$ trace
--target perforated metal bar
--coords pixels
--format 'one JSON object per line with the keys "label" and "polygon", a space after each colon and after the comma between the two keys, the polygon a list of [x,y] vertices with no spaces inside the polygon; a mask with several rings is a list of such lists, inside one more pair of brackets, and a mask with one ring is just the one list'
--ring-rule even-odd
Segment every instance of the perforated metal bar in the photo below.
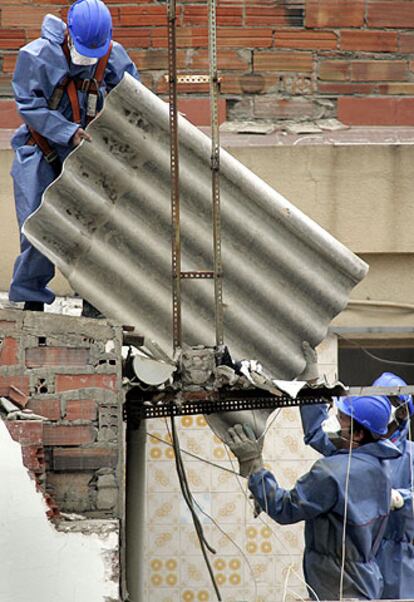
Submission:
{"label": "perforated metal bar", "polygon": [[171,231],[172,241],[172,294],[173,316],[173,344],[174,350],[182,345],[181,277],[181,243],[180,220],[179,177],[178,128],[177,121],[177,78],[176,55],[176,0],[168,0],[167,8],[168,12],[168,60],[169,82],[169,111],[170,133],[170,159],[171,181],[171,211],[172,227]]}
{"label": "perforated metal bar", "polygon": [[217,345],[223,344],[224,336],[223,295],[223,273],[221,251],[221,221],[220,198],[220,146],[218,116],[218,106],[219,82],[217,68],[216,8],[216,0],[208,0],[209,29],[209,64],[210,86],[211,132],[212,147],[211,152],[212,187],[213,211],[213,240],[214,262],[215,312],[216,338]]}

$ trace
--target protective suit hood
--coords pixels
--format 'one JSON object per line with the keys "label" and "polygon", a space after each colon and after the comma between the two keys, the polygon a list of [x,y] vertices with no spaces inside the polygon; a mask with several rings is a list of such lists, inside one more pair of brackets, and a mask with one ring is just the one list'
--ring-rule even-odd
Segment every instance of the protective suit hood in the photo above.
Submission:
{"label": "protective suit hood", "polygon": [[42,23],[41,32],[41,37],[58,44],[62,44],[63,43],[66,30],[66,25],[63,20],[51,14],[47,14],[44,18]]}

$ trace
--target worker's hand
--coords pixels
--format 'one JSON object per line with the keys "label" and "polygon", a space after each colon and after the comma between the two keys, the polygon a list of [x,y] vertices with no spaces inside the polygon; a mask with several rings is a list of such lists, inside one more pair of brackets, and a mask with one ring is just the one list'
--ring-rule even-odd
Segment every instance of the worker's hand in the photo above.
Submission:
{"label": "worker's hand", "polygon": [[391,511],[401,509],[404,505],[404,499],[400,492],[399,491],[395,489],[391,489],[391,496],[390,509]]}
{"label": "worker's hand", "polygon": [[72,144],[76,147],[80,144],[82,140],[86,140],[89,142],[93,141],[92,140],[91,136],[82,128],[78,128],[78,129],[75,133],[72,138]]}
{"label": "worker's hand", "polygon": [[302,344],[302,348],[306,363],[305,369],[303,371],[297,378],[297,380],[302,381],[306,381],[311,382],[317,380],[319,376],[318,363],[318,359],[316,351],[312,348],[308,341],[304,341]]}
{"label": "worker's hand", "polygon": [[263,468],[263,462],[261,453],[262,449],[262,443],[258,442],[252,429],[247,425],[236,424],[235,426],[228,429],[227,434],[226,443],[237,458],[239,462],[239,471],[240,475],[247,478],[253,473]]}

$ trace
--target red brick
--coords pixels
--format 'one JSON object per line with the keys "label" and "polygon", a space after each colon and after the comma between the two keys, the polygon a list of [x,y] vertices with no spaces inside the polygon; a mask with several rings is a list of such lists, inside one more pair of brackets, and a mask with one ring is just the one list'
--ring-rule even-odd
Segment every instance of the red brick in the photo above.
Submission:
{"label": "red brick", "polygon": [[43,447],[34,445],[31,445],[26,447],[22,447],[22,457],[24,466],[29,470],[35,473],[44,473],[45,469],[45,459]]}
{"label": "red brick", "polygon": [[279,79],[276,74],[268,75],[264,75],[256,73],[240,74],[229,74],[227,73],[222,75],[221,88],[221,92],[225,94],[235,94],[254,93],[258,94],[267,92],[273,88],[278,87]]}
{"label": "red brick", "polygon": [[57,448],[53,450],[53,469],[57,471],[72,471],[95,470],[101,468],[116,468],[118,461],[118,450],[114,449],[92,447],[90,448]]}
{"label": "red brick", "polygon": [[70,390],[76,390],[93,387],[114,390],[117,384],[117,378],[116,374],[79,374],[75,375],[63,374],[56,374],[55,387],[56,392],[60,392]]}
{"label": "red brick", "polygon": [[288,31],[277,31],[275,37],[275,47],[281,48],[304,49],[319,49],[323,50],[336,49],[337,45],[337,36],[332,32],[294,30],[290,30]]}
{"label": "red brick", "polygon": [[16,106],[14,101],[10,100],[0,100],[0,128],[8,128],[10,129],[15,128],[21,125],[22,121],[20,117],[17,112]]}
{"label": "red brick", "polygon": [[[208,32],[207,27],[202,27],[196,28],[177,28],[177,48],[189,48],[208,47]],[[168,37],[167,28],[158,27],[152,29],[151,36],[151,45],[155,48],[168,48]]]}
{"label": "red brick", "polygon": [[[249,5],[247,2],[245,10],[246,13],[245,18],[245,24],[248,26],[264,26],[268,25],[273,27],[278,26],[284,26],[293,25],[291,21],[288,19],[285,7],[279,5],[275,2],[269,3],[265,3],[261,6],[257,6],[258,2],[253,2]],[[298,22],[294,24],[298,26],[302,25],[302,19],[298,17]]]}
{"label": "red brick", "polygon": [[[251,61],[243,56],[240,51],[235,50],[221,49],[217,56],[218,68],[222,70],[247,70],[250,66]],[[209,58],[208,51],[202,49],[192,53],[190,59],[188,67],[195,69],[209,70]]]}
{"label": "red brick", "polygon": [[369,27],[406,28],[414,27],[414,2],[411,0],[389,0],[375,1],[371,0],[368,4],[367,18]]}
{"label": "red brick", "polygon": [[23,394],[28,395],[29,389],[29,377],[21,375],[9,375],[5,376],[0,374],[0,396],[8,396],[10,387],[14,386],[15,388],[20,390]]}
{"label": "red brick", "polygon": [[397,42],[397,33],[393,32],[379,31],[365,31],[352,30],[348,31],[340,31],[340,48],[343,50],[365,51],[378,52],[396,52],[398,47]]}
{"label": "red brick", "polygon": [[[210,125],[210,102],[208,98],[178,98],[178,110],[186,116],[186,118],[194,124],[200,126],[206,126]],[[226,102],[224,98],[220,98],[218,104],[218,116],[219,124],[223,123],[226,119]]]}
{"label": "red brick", "polygon": [[401,81],[405,79],[408,74],[408,61],[373,61],[355,61],[351,63],[351,79],[355,81]]}
{"label": "red brick", "polygon": [[405,53],[414,53],[414,33],[403,32],[399,34],[399,51]]}
{"label": "red brick", "polygon": [[0,320],[0,331],[4,331],[5,328],[8,331],[16,326],[16,321],[4,320]]}
{"label": "red brick", "polygon": [[2,66],[3,73],[13,73],[15,69],[15,66],[17,57],[17,53],[8,53],[3,55],[3,68]]}
{"label": "red brick", "polygon": [[26,37],[24,29],[4,29],[0,28],[0,49],[18,49],[26,43]]}
{"label": "red brick", "polygon": [[414,82],[391,82],[393,83],[382,84],[378,85],[378,93],[382,95],[409,95],[414,96]]}
{"label": "red brick", "polygon": [[[230,25],[231,26],[242,25],[243,17],[243,10],[242,6],[217,6],[216,15],[216,21],[218,26]],[[184,10],[183,21],[184,25],[205,25],[208,20],[207,5],[191,5],[185,7]]]}
{"label": "red brick", "polygon": [[362,26],[364,22],[365,4],[364,0],[306,0],[306,7],[305,26],[310,28],[339,27],[358,27]]}
{"label": "red brick", "polygon": [[44,424],[43,442],[45,446],[74,446],[92,443],[95,441],[96,433],[96,429],[91,426],[66,425]]}
{"label": "red brick", "polygon": [[376,84],[360,83],[356,83],[330,82],[328,83],[319,83],[318,88],[319,92],[323,94],[336,95],[372,94],[376,89]]}
{"label": "red brick", "polygon": [[[35,7],[30,5],[18,6],[13,6],[7,5],[2,7],[1,12],[1,23],[3,27],[12,27],[16,25],[20,27],[29,27],[40,26],[45,15],[45,7]],[[50,7],[49,12],[59,17],[60,13],[59,9],[54,9]]]}
{"label": "red brick", "polygon": [[25,408],[29,399],[28,395],[27,395],[15,386],[11,385],[9,388],[7,396],[9,399],[21,408]]}
{"label": "red brick", "polygon": [[270,71],[276,71],[281,72],[285,71],[300,72],[311,72],[313,68],[313,58],[312,53],[306,52],[299,53],[287,52],[255,52],[253,56],[253,63],[255,72]]}
{"label": "red brick", "polygon": [[351,125],[389,125],[397,126],[414,125],[414,98],[351,98],[343,97],[338,99],[338,118],[345,123]]}
{"label": "red brick", "polygon": [[56,399],[30,399],[27,404],[27,408],[32,410],[34,413],[53,421],[57,421],[61,418],[60,401]]}
{"label": "red brick", "polygon": [[282,99],[268,95],[256,96],[254,99],[254,113],[256,117],[266,119],[301,119],[305,118],[310,119],[316,118],[319,109],[312,101],[304,98],[290,98]]}
{"label": "red brick", "polygon": [[114,28],[113,37],[117,41],[122,44],[126,48],[149,48],[151,41],[151,30],[142,28],[133,28],[129,27],[127,28]]}
{"label": "red brick", "polygon": [[[167,10],[166,5],[160,5],[156,6],[146,6],[142,7],[130,6],[121,6],[119,9],[119,24],[123,26],[163,26],[167,25]],[[180,7],[177,7],[177,13],[180,14]]]}
{"label": "red brick", "polygon": [[87,399],[83,400],[70,400],[66,402],[66,408],[65,419],[70,421],[79,420],[95,420],[97,417],[97,405],[95,401],[91,399]]}
{"label": "red brick", "polygon": [[0,336],[0,366],[9,365],[16,365],[18,362],[18,354],[19,344],[17,340],[12,337],[5,337],[2,341]]}
{"label": "red brick", "polygon": [[217,44],[218,48],[226,47],[235,48],[262,48],[271,47],[273,43],[273,30],[269,28],[224,28],[224,27],[217,30]]}
{"label": "red brick", "polygon": [[[158,48],[160,49],[153,49],[133,51],[129,53],[131,58],[134,62],[139,70],[168,70],[168,49]],[[186,65],[186,50],[177,50],[177,69],[183,69]]]}
{"label": "red brick", "polygon": [[12,439],[18,442],[23,446],[43,446],[44,424],[42,421],[28,420],[15,421],[5,421],[5,424],[8,429]]}
{"label": "red brick", "polygon": [[27,368],[34,368],[52,366],[63,366],[67,367],[74,366],[86,366],[89,362],[89,348],[50,347],[45,346],[43,347],[35,347],[27,348],[25,362]]}
{"label": "red brick", "polygon": [[324,61],[320,63],[319,68],[319,72],[318,77],[320,80],[341,81],[350,80],[350,62],[346,61],[337,61],[333,60],[331,61]]}

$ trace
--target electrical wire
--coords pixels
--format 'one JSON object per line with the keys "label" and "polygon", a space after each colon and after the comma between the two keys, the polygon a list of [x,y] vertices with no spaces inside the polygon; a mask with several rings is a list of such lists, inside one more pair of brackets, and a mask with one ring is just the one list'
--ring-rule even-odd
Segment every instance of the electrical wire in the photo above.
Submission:
{"label": "electrical wire", "polygon": [[348,458],[345,487],[344,513],[343,522],[342,538],[341,561],[340,585],[339,592],[339,601],[342,602],[343,598],[343,590],[345,570],[346,550],[346,529],[348,513],[349,487],[351,466],[352,456],[353,434],[354,424],[353,417],[351,416],[349,453]]}
{"label": "electrical wire", "polygon": [[410,366],[414,366],[414,362],[410,362],[390,360],[385,359],[380,357],[373,353],[368,351],[364,346],[340,334],[336,334],[339,338],[348,342],[352,344],[372,359],[373,359],[382,363],[392,365]]}
{"label": "electrical wire", "polygon": [[205,511],[194,498],[194,502],[199,509],[202,514],[208,518],[216,527],[239,551],[246,563],[252,576],[255,588],[255,601],[257,598],[257,582],[254,573],[253,569],[247,556],[242,549],[237,543],[229,534],[225,532],[215,519]]}
{"label": "electrical wire", "polygon": [[[211,461],[198,455],[188,451],[180,447],[181,452],[198,460],[205,463],[224,471],[233,474],[239,474],[235,471],[227,468]],[[147,432],[146,435],[170,447],[173,447],[172,443],[161,438],[156,435]]]}
{"label": "electrical wire", "polygon": [[195,501],[190,490],[185,469],[180,451],[179,441],[174,416],[171,416],[171,433],[175,459],[178,478],[181,490],[185,501],[192,517],[195,529],[200,545],[201,550],[209,573],[212,584],[219,602],[221,602],[222,598],[216,581],[210,561],[207,554],[207,550],[214,555],[216,552],[209,544],[206,540],[200,520],[194,508]]}

